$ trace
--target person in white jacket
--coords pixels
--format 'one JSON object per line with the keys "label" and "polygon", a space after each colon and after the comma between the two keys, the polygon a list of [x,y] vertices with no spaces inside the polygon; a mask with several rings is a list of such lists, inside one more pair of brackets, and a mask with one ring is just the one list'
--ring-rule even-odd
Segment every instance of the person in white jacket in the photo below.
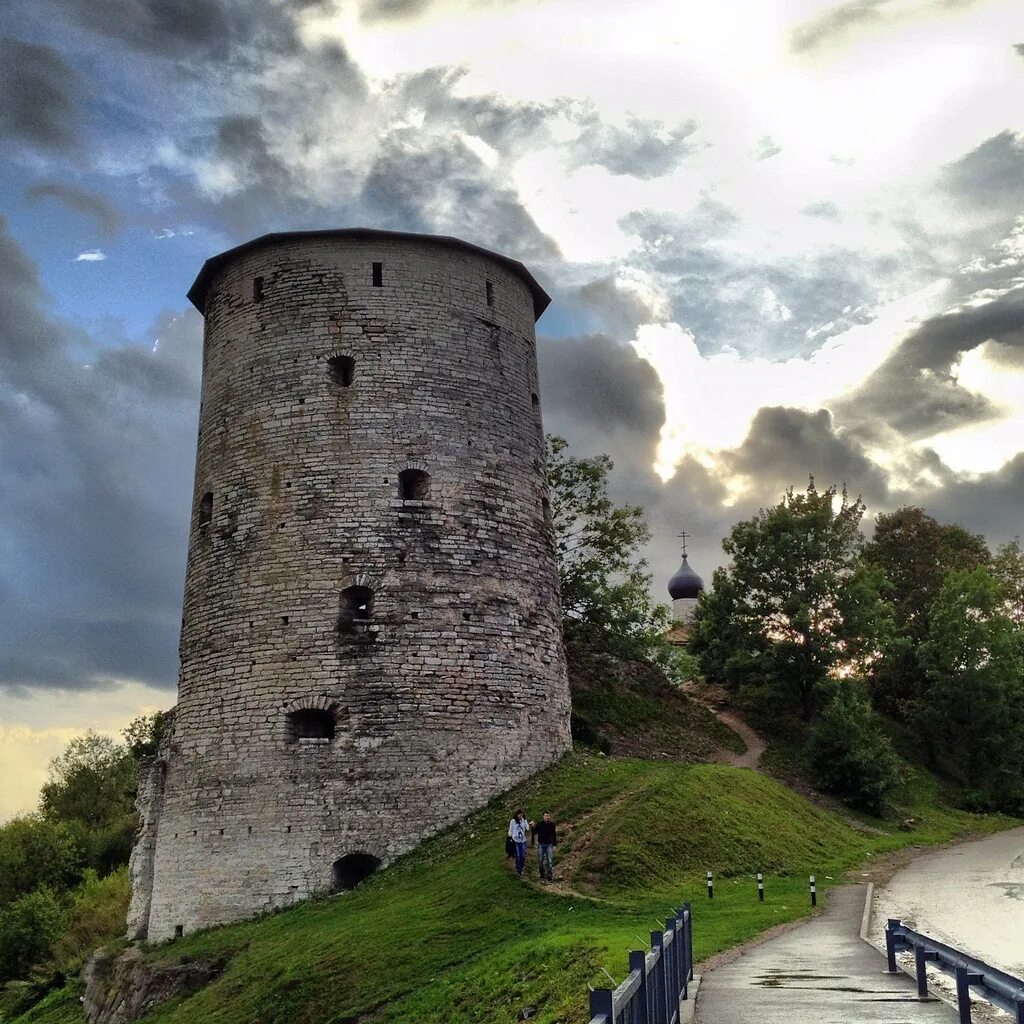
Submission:
{"label": "person in white jacket", "polygon": [[515,847],[515,864],[517,877],[521,878],[525,863],[528,839],[530,835],[530,828],[523,809],[519,808],[515,812],[514,816],[509,824],[508,835]]}

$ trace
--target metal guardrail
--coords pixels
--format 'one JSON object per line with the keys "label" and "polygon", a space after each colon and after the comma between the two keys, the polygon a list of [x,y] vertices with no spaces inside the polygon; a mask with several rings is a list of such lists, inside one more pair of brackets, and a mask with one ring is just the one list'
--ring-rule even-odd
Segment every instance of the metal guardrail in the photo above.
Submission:
{"label": "metal guardrail", "polygon": [[651,951],[629,951],[630,975],[615,989],[595,989],[590,992],[591,1024],[675,1024],[679,1020],[680,1002],[688,999],[688,985],[693,976],[692,918],[690,904],[685,902],[676,915],[667,920],[664,931],[651,931]]}
{"label": "metal guardrail", "polygon": [[888,919],[885,933],[888,970],[893,973],[897,972],[896,953],[902,951],[913,951],[915,958],[915,969],[919,997],[927,996],[927,964],[932,961],[941,969],[955,978],[960,1024],[971,1024],[970,989],[974,989],[989,1002],[1012,1015],[1017,1024],[1024,1024],[1024,981],[1006,973],[972,956],[905,926],[897,919]]}

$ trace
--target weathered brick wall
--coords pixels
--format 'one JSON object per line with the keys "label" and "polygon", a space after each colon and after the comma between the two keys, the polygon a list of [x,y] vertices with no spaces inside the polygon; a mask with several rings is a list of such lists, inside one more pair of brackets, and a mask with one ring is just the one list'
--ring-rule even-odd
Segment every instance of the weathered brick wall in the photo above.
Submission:
{"label": "weathered brick wall", "polygon": [[[532,293],[519,274],[487,256],[438,242],[385,238],[297,238],[242,253],[213,279],[207,303],[202,404],[181,645],[181,673],[175,721],[143,799],[145,843],[133,881],[135,933],[159,939],[286,905],[332,887],[332,864],[349,853],[367,853],[385,863],[518,780],[556,759],[569,747],[569,694],[561,642],[556,564],[547,516]],[[334,739],[295,740],[286,716],[299,709],[326,709],[336,722]],[[339,632],[342,590],[351,585],[368,586],[375,597],[370,622]],[[398,472],[411,467],[430,474],[426,501],[399,498]],[[333,380],[327,360],[342,354],[355,361],[351,386]],[[382,263],[381,287],[372,285],[372,263]]]}

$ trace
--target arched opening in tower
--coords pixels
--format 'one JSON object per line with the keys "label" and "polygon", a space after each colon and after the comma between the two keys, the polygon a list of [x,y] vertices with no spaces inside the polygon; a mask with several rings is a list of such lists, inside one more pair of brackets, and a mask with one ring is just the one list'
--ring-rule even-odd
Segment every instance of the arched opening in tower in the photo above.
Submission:
{"label": "arched opening in tower", "polygon": [[411,468],[400,471],[399,476],[399,498],[407,501],[424,501],[429,498],[430,488],[430,475],[423,470]]}
{"label": "arched opening in tower", "polygon": [[344,589],[341,594],[341,604],[338,622],[338,629],[339,633],[350,635],[365,633],[370,625],[372,620],[374,604],[374,593],[370,588],[359,585],[354,585]]}
{"label": "arched opening in tower", "polygon": [[330,740],[334,738],[336,726],[335,715],[331,710],[309,708],[296,710],[288,713],[287,717],[288,735],[291,741],[300,743],[313,741]]}
{"label": "arched opening in tower", "polygon": [[351,890],[376,871],[380,865],[380,859],[368,853],[356,852],[345,856],[335,861],[332,867],[332,890],[337,891]]}

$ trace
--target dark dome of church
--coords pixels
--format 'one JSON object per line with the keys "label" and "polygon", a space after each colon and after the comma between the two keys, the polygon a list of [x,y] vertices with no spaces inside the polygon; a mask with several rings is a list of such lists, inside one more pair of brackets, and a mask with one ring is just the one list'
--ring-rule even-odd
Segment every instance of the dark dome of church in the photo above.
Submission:
{"label": "dark dome of church", "polygon": [[690,568],[686,556],[683,556],[681,566],[668,582],[668,590],[672,599],[697,598],[704,589],[703,579]]}

